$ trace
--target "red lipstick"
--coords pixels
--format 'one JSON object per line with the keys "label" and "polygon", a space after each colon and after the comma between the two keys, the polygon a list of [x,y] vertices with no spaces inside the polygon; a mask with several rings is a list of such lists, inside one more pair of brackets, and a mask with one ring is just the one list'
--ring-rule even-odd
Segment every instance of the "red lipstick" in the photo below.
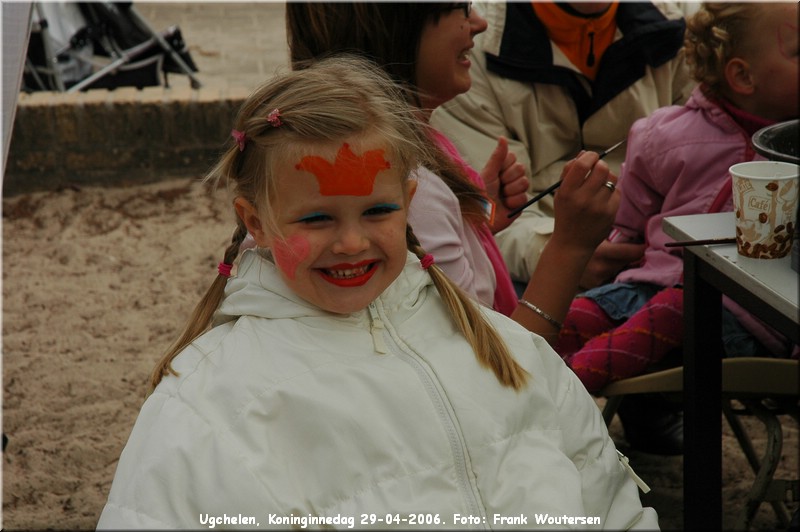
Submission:
{"label": "red lipstick", "polygon": [[339,264],[326,268],[318,270],[322,278],[328,282],[337,286],[344,287],[355,287],[365,285],[377,271],[377,260],[366,260],[355,264]]}

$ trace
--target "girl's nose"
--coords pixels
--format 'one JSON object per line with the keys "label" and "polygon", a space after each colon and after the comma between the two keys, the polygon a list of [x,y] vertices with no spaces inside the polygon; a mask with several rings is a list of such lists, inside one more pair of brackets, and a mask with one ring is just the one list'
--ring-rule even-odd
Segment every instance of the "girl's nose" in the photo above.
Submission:
{"label": "girl's nose", "polygon": [[338,234],[332,250],[335,253],[350,255],[355,255],[364,251],[369,248],[369,240],[361,227],[357,224],[352,224],[341,228]]}

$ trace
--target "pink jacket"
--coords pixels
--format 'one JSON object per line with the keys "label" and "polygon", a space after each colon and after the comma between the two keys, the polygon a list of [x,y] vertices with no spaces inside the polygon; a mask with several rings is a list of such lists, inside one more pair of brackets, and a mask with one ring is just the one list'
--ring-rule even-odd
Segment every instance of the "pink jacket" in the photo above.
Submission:
{"label": "pink jacket", "polygon": [[[684,106],[669,106],[657,110],[648,117],[635,121],[629,133],[626,159],[621,168],[618,187],[621,193],[621,202],[615,221],[615,227],[621,236],[617,240],[646,242],[647,246],[641,265],[622,271],[616,278],[616,282],[646,282],[664,286],[682,284],[683,270],[682,250],[678,248],[665,248],[664,243],[674,240],[663,232],[662,220],[669,216],[732,211],[732,187],[728,169],[732,164],[763,158],[752,149],[750,135],[737,124],[728,113],[706,97],[698,86]],[[726,298],[725,305],[749,331],[777,355],[786,351],[786,343],[769,328]]]}

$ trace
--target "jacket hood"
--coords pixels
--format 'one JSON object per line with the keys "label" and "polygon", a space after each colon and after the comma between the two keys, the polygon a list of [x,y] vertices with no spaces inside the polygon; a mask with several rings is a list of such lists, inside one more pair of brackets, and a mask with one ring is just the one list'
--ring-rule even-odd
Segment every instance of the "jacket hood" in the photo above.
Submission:
{"label": "jacket hood", "polygon": [[[319,308],[296,295],[285,283],[281,277],[269,251],[264,249],[248,249],[241,256],[236,276],[229,279],[226,286],[224,298],[214,316],[213,327],[234,320],[240,317],[247,316],[274,319],[330,316],[330,313]],[[423,270],[417,257],[409,251],[404,269],[395,281],[378,298],[387,309],[412,309],[420,304],[425,292],[425,287],[433,284],[430,276]],[[364,310],[353,314],[363,314]]]}
{"label": "jacket hood", "polygon": [[692,91],[684,106],[688,110],[697,111],[703,115],[707,121],[713,124],[721,130],[724,134],[744,133],[740,126],[733,120],[729,114],[722,109],[722,107],[706,94],[706,89],[704,85],[698,84]]}

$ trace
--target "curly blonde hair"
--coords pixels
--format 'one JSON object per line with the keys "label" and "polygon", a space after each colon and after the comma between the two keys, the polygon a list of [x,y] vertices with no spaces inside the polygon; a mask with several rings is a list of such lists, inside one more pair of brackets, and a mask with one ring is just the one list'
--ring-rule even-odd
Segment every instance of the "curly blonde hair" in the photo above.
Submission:
{"label": "curly blonde hair", "polygon": [[705,85],[706,90],[712,95],[719,96],[725,84],[724,69],[730,59],[745,51],[748,45],[754,21],[762,12],[762,6],[757,2],[734,3],[724,2],[705,3],[688,19],[684,45],[686,60],[690,67],[694,79]]}

